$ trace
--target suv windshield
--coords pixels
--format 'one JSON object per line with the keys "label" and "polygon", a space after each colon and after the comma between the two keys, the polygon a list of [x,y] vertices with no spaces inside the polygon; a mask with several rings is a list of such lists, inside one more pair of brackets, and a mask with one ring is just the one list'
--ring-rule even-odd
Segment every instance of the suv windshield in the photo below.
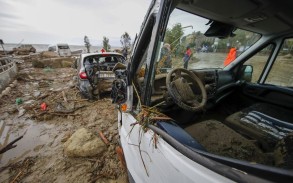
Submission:
{"label": "suv windshield", "polygon": [[218,68],[222,68],[229,64],[238,56],[253,44],[260,38],[259,34],[254,33],[238,29],[233,32],[234,36],[222,39],[211,37],[206,37],[204,34],[210,26],[210,20],[198,16],[178,9],[175,9],[170,16],[163,42],[160,43],[159,47],[160,47],[157,60],[158,63],[157,68],[157,73],[160,72],[160,73],[168,71],[171,68],[185,67],[189,69]]}

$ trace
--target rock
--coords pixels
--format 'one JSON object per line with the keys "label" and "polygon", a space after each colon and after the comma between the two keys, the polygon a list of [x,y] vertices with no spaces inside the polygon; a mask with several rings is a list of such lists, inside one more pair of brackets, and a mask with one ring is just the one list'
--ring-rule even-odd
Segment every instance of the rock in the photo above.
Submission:
{"label": "rock", "polygon": [[9,94],[11,90],[11,87],[7,87],[6,89]]}
{"label": "rock", "polygon": [[33,96],[36,98],[40,96],[41,92],[37,90],[38,91],[34,91]]}
{"label": "rock", "polygon": [[84,128],[82,128],[78,130],[65,142],[64,147],[64,152],[67,156],[72,157],[89,157],[96,156],[100,154],[106,150],[106,146],[102,140]]}
{"label": "rock", "polygon": [[16,81],[18,80],[14,80],[13,83],[15,86],[16,86],[18,82]]}
{"label": "rock", "polygon": [[2,91],[2,96],[10,94],[9,93],[7,89],[6,89]]}
{"label": "rock", "polygon": [[14,88],[15,86],[13,83],[9,85],[11,88]]}
{"label": "rock", "polygon": [[19,108],[18,118],[19,117],[20,117],[24,115],[26,111],[25,109],[21,107],[22,108]]}

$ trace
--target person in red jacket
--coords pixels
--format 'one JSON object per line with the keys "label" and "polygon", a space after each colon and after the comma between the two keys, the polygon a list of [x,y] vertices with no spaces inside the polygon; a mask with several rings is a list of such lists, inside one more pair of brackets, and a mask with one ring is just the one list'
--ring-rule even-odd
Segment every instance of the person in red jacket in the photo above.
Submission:
{"label": "person in red jacket", "polygon": [[103,47],[101,50],[102,53],[106,52],[106,51]]}
{"label": "person in red jacket", "polygon": [[232,47],[229,52],[224,62],[224,66],[226,66],[230,64],[230,63],[236,59],[237,51],[235,47]]}
{"label": "person in red jacket", "polygon": [[190,59],[192,53],[190,48],[191,47],[187,46],[186,51],[183,58],[184,66],[185,69],[189,68],[188,67],[188,63]]}

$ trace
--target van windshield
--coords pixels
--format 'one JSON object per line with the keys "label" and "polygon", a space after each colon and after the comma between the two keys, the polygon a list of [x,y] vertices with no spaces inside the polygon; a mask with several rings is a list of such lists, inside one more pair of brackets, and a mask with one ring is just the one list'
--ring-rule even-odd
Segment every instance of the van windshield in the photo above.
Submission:
{"label": "van windshield", "polygon": [[65,45],[60,46],[59,44],[58,47],[60,49],[69,49],[69,46]]}
{"label": "van windshield", "polygon": [[238,56],[257,41],[261,36],[258,34],[244,30],[238,29],[233,32],[235,36],[222,39],[211,37],[207,37],[203,34],[210,28],[210,20],[198,16],[178,9],[175,9],[171,14],[168,23],[163,42],[159,42],[159,52],[157,58],[157,72],[161,73],[174,68],[183,67],[189,69],[223,68],[228,65]]}

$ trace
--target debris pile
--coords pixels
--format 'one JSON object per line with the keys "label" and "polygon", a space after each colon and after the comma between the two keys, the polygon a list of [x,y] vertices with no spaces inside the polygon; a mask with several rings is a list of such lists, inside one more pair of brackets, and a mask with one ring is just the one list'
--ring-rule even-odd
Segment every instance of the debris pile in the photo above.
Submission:
{"label": "debris pile", "polygon": [[3,154],[1,158],[0,173],[0,182],[127,182],[127,177],[122,165],[119,161],[121,158],[121,152],[117,157],[116,149],[119,149],[117,126],[117,117],[114,106],[106,95],[101,100],[93,101],[89,101],[81,96],[76,86],[76,70],[70,67],[57,67],[49,66],[45,64],[44,68],[37,68],[33,67],[33,60],[49,60],[68,59],[66,58],[45,58],[40,54],[20,57],[25,61],[18,65],[19,72],[15,81],[8,92],[0,98],[0,121],[4,126],[5,130],[9,136],[0,138],[6,139],[9,143],[21,135],[24,137],[15,143],[17,146]]}

